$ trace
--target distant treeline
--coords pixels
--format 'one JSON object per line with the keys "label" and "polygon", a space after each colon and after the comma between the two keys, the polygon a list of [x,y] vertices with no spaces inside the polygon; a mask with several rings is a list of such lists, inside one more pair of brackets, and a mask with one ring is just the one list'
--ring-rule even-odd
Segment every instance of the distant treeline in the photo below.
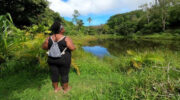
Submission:
{"label": "distant treeline", "polygon": [[[155,0],[155,3],[147,4],[140,6],[141,10],[138,10],[122,14],[118,14],[113,16],[108,20],[107,24],[103,25],[99,30],[99,32],[101,32],[105,34],[107,33],[110,34],[126,35],[139,34],[139,35],[146,34],[150,34],[158,32],[164,32],[168,29],[177,29],[180,25],[180,4],[179,0]],[[174,33],[179,33],[180,35],[180,30],[176,30],[178,31]]]}

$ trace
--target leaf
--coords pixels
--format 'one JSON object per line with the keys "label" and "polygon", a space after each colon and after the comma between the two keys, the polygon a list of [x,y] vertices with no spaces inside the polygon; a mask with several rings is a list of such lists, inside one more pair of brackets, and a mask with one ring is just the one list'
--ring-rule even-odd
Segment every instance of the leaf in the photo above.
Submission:
{"label": "leaf", "polygon": [[137,55],[132,58],[134,61],[141,62],[142,64],[143,60],[143,57],[139,55]]}
{"label": "leaf", "polygon": [[5,14],[8,16],[10,21],[11,21],[12,24],[13,22],[12,18],[10,14],[10,13]]}
{"label": "leaf", "polygon": [[75,69],[78,75],[80,75],[80,71],[79,68],[75,63],[74,59],[72,57],[72,65]]}
{"label": "leaf", "polygon": [[132,56],[136,55],[136,53],[135,52],[131,50],[127,50],[127,54],[131,55]]}
{"label": "leaf", "polygon": [[0,64],[4,62],[5,62],[5,57],[2,55],[0,55]]}
{"label": "leaf", "polygon": [[140,62],[132,61],[133,67],[135,67],[137,69],[141,69],[142,65]]}
{"label": "leaf", "polygon": [[165,62],[165,59],[162,57],[158,55],[148,54],[147,54],[144,59],[145,61],[150,62],[154,62],[161,63]]}
{"label": "leaf", "polygon": [[132,73],[133,69],[131,68],[129,69],[128,69],[127,73],[128,75]]}

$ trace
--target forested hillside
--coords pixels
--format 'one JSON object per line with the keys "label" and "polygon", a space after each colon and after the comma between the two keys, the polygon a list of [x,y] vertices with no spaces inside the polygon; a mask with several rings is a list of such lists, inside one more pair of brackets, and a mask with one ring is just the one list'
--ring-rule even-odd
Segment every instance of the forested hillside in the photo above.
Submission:
{"label": "forested hillside", "polygon": [[151,34],[155,33],[164,32],[169,32],[173,34],[180,34],[180,29],[179,31],[180,23],[180,4],[179,0],[155,0],[155,3],[147,4],[145,4],[139,7],[141,10],[134,11],[126,13],[120,14],[115,15],[110,18],[107,23],[103,28],[105,32],[104,33],[114,34],[125,35],[125,36],[134,34],[141,35]]}

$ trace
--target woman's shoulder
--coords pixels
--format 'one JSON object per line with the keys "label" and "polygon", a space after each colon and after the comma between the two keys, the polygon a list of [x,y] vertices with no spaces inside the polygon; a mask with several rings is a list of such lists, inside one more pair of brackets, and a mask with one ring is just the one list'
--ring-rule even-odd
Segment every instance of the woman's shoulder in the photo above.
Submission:
{"label": "woman's shoulder", "polygon": [[68,36],[65,36],[65,41],[68,41],[72,39]]}

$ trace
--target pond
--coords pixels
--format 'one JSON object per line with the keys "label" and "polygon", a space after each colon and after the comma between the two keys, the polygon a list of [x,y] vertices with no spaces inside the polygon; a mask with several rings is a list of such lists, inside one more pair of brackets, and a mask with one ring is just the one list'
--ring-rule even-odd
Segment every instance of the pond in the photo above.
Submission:
{"label": "pond", "polygon": [[104,57],[105,55],[109,56],[110,54],[107,49],[108,48],[105,48],[101,46],[83,46],[82,48],[86,51],[91,53],[95,55],[96,56],[100,57]]}
{"label": "pond", "polygon": [[96,41],[90,41],[89,44],[82,47],[86,52],[89,52],[95,55],[96,56],[101,57],[106,56],[113,55],[113,56],[126,53],[127,50],[140,51],[138,52],[144,51],[161,50],[165,52],[166,50],[175,51],[180,51],[180,40],[167,40],[149,39],[137,39],[139,40],[131,39],[124,38],[122,39],[100,39]]}

